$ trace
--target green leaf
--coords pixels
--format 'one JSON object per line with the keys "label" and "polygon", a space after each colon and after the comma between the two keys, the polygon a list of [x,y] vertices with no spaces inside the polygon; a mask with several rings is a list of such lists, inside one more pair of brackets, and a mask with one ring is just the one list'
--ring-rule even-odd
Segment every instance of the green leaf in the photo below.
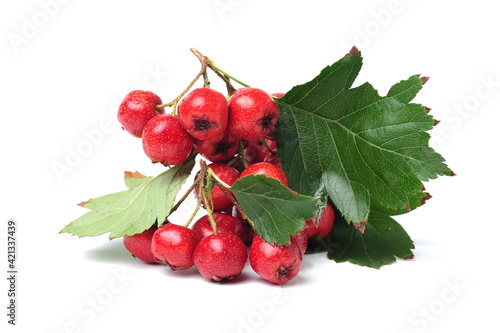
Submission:
{"label": "green leaf", "polygon": [[91,210],[64,227],[61,232],[76,235],[82,237],[99,235],[109,233],[110,239],[139,233],[149,228],[155,223],[161,223],[165,220],[173,206],[176,195],[190,174],[195,162],[193,158],[184,163],[167,170],[154,178],[142,178],[141,184],[133,183],[126,183],[132,188],[128,190],[106,195],[93,199],[83,205]]}
{"label": "green leaf", "polygon": [[400,81],[400,82],[392,86],[387,95],[387,97],[392,97],[402,103],[408,103],[412,101],[416,96],[418,92],[422,89],[422,81],[419,76],[413,76],[408,79]]}
{"label": "green leaf", "polygon": [[328,252],[328,257],[338,262],[349,262],[373,268],[379,268],[382,266],[396,261],[396,257],[408,259],[413,257],[413,242],[403,228],[393,219],[389,216],[384,214],[372,211],[369,217],[369,221],[366,225],[363,233],[359,232],[352,223],[348,224],[344,219],[337,219],[331,233],[323,245]]}
{"label": "green leaf", "polygon": [[295,193],[275,179],[264,175],[248,175],[236,181],[230,188],[245,213],[253,223],[258,234],[268,243],[275,243],[279,245],[290,243],[290,236],[303,229],[305,221],[312,218],[317,215],[320,202],[319,198],[304,196]]}
{"label": "green leaf", "polygon": [[143,175],[136,171],[137,172],[130,172],[126,171],[124,177],[125,185],[126,185],[128,189],[133,189],[140,186],[144,183],[150,180],[151,180],[152,177],[148,177]]}
{"label": "green leaf", "polygon": [[[121,194],[114,193],[112,194],[105,195],[95,199],[90,199],[86,201],[79,204],[81,206],[88,209],[93,210],[107,209],[108,205],[116,200]],[[152,177],[147,177],[143,175],[136,171],[134,173],[126,171],[124,174],[124,178],[125,184],[130,191],[142,185],[152,179]],[[125,193],[128,191],[124,191],[124,195]]]}
{"label": "green leaf", "polygon": [[422,191],[408,197],[409,201],[407,206],[405,208],[393,210],[386,207],[382,206],[376,202],[372,202],[371,211],[375,211],[379,213],[384,214],[388,216],[392,216],[405,214],[414,210],[424,204],[431,196],[426,192]]}
{"label": "green leaf", "polygon": [[328,195],[347,221],[362,222],[368,218],[373,203],[394,211],[404,209],[410,201],[411,197],[421,192],[422,182],[435,178],[439,175],[452,175],[452,171],[446,166],[443,158],[428,145],[430,135],[426,132],[433,128],[434,120],[422,105],[409,103],[422,87],[423,81],[415,75],[392,86],[387,97],[381,97],[368,82],[354,88],[350,88],[362,67],[362,54],[354,53],[323,69],[319,75],[311,81],[293,88],[281,98],[276,100],[280,109],[280,117],[277,128],[278,156],[292,189],[305,195],[316,196]]}

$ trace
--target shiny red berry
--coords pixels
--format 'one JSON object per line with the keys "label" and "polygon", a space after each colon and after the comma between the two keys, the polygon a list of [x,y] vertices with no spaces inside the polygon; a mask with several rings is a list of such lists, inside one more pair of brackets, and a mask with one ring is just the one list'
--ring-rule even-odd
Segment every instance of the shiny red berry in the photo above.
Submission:
{"label": "shiny red berry", "polygon": [[252,140],[256,141],[264,138],[274,131],[277,122],[279,117],[279,109],[276,103],[270,95],[264,91],[257,88],[245,87],[237,90],[229,100],[229,118],[228,127],[231,132],[238,137],[247,140]]}
{"label": "shiny red berry", "polygon": [[129,252],[135,257],[147,263],[156,263],[154,256],[151,249],[151,244],[152,238],[156,230],[159,228],[155,225],[150,228],[140,233],[133,235],[125,235],[123,238],[124,245]]}
{"label": "shiny red berry", "polygon": [[282,169],[275,165],[270,163],[264,162],[256,163],[249,166],[244,170],[240,173],[240,179],[248,175],[257,175],[262,174],[279,180],[283,185],[288,186],[288,181],[286,175]]}
{"label": "shiny red berry", "polygon": [[196,232],[191,229],[175,224],[169,223],[157,230],[154,234],[152,239],[151,248],[153,254],[157,262],[170,266],[172,270],[184,270],[193,266],[193,253],[195,248],[200,240],[200,238]]}
{"label": "shiny red berry", "polygon": [[162,104],[160,97],[150,91],[134,90],[127,94],[119,106],[117,118],[124,130],[125,130],[134,136],[139,138],[142,136],[142,132],[145,125],[151,118],[159,114],[164,114],[164,108],[156,108],[156,106]]}
{"label": "shiny red berry", "polygon": [[[246,235],[247,230],[243,221],[231,215],[224,213],[217,212],[213,212],[213,216],[216,223],[216,227],[217,233],[224,233],[228,232],[236,234],[239,237],[243,239]],[[199,219],[193,224],[192,228],[202,239],[207,237],[213,234],[213,229],[208,214]]]}
{"label": "shiny red berry", "polygon": [[178,165],[185,161],[191,152],[193,148],[194,139],[189,135],[181,125],[178,117],[168,114],[164,115],[158,115],[150,119],[144,127],[142,138],[143,148],[146,155],[154,162],[160,162],[166,165]]}
{"label": "shiny red berry", "polygon": [[217,233],[209,236],[201,240],[196,247],[193,256],[195,266],[202,275],[208,279],[219,281],[223,279],[232,279],[241,273],[246,263],[248,255],[246,246],[238,236],[232,233]]}
{"label": "shiny red berry", "polygon": [[256,273],[266,280],[272,283],[281,285],[287,282],[296,276],[300,271],[302,264],[302,256],[301,251],[297,243],[293,242],[287,245],[280,246],[268,243],[258,235],[256,235],[251,245],[249,258],[251,266]]}
{"label": "shiny red berry", "polygon": [[226,129],[228,121],[228,105],[226,97],[218,91],[204,87],[195,89],[183,98],[179,103],[177,108],[177,112],[183,127],[193,138],[204,140],[209,139],[222,133]]}

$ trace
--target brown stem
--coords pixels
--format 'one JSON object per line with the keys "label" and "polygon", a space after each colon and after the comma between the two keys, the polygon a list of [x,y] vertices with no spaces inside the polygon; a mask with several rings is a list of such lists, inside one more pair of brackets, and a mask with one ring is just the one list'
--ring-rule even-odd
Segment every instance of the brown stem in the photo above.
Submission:
{"label": "brown stem", "polygon": [[246,169],[249,166],[245,158],[244,145],[242,139],[239,139],[238,144],[238,155],[244,168]]}
{"label": "brown stem", "polygon": [[210,61],[208,61],[208,57],[207,57],[202,54],[197,50],[193,48],[190,48],[191,52],[195,54],[198,58],[203,63],[209,68],[212,70],[225,82],[229,96],[233,95],[236,90],[230,81],[230,78],[223,74],[217,69],[216,69]]}
{"label": "brown stem", "polygon": [[266,139],[261,139],[261,143],[263,143],[268,150],[272,155],[276,155],[276,151],[275,151],[272,149],[271,148],[267,142]]}
{"label": "brown stem", "polygon": [[204,83],[204,87],[206,88],[210,88],[210,81],[208,77],[208,73],[205,71],[203,74]]}
{"label": "brown stem", "polygon": [[193,86],[198,80],[202,75],[204,82],[204,87],[210,88],[210,83],[207,72],[207,68],[209,68],[213,71],[225,82],[229,97],[232,96],[236,90],[231,83],[231,78],[227,75],[223,73],[220,69],[216,67],[210,59],[202,54],[197,50],[191,47],[190,51],[197,57],[201,64],[201,68],[199,72],[191,82],[184,90],[182,93],[173,100],[167,103],[155,106],[158,109],[166,107],[173,107],[171,114],[176,115],[176,111],[178,103],[184,96]]}
{"label": "brown stem", "polygon": [[204,78],[204,83],[209,85],[208,78],[206,72],[207,68],[207,64],[206,57],[202,55],[194,49],[190,50],[196,55],[199,60],[201,64],[201,68],[199,72],[191,82],[184,90],[180,95],[170,102],[165,104],[155,106],[157,109],[165,107],[173,106],[172,114],[175,115],[176,111],[177,105],[182,98],[193,86],[198,80],[202,75]]}

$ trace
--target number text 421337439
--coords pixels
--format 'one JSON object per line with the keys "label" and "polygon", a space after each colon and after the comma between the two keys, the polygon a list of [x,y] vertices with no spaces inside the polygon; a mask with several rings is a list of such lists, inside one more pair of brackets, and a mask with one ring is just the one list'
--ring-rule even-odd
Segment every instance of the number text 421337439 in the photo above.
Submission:
{"label": "number text 421337439", "polygon": [[17,227],[17,223],[13,220],[9,220],[7,224],[7,269],[7,278],[8,284],[7,297],[8,295],[7,313],[8,323],[12,325],[16,325],[17,306],[16,301],[17,303],[17,267],[16,262],[17,242],[16,235]]}

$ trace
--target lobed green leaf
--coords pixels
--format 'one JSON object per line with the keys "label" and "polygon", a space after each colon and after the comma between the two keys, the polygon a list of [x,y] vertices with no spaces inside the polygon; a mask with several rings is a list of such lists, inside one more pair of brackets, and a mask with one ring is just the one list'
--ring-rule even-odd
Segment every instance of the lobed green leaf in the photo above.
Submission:
{"label": "lobed green leaf", "polygon": [[280,118],[277,128],[278,155],[292,189],[304,195],[329,197],[347,221],[362,222],[368,218],[373,203],[392,210],[400,210],[407,206],[411,197],[421,191],[423,181],[435,178],[439,175],[451,175],[452,171],[446,165],[443,158],[427,145],[430,137],[427,131],[433,127],[434,121],[423,106],[409,103],[422,87],[422,80],[415,75],[392,86],[387,97],[381,97],[368,82],[356,88],[351,87],[362,65],[361,54],[348,54],[338,62],[325,68],[318,76],[311,81],[293,88],[281,98],[276,100],[280,109]]}
{"label": "lobed green leaf", "polygon": [[76,235],[81,237],[94,236],[109,233],[110,239],[139,233],[149,228],[155,223],[163,223],[173,206],[178,192],[190,174],[195,162],[192,158],[184,163],[167,170],[154,178],[149,177],[133,183],[126,183],[131,189],[106,195],[93,199],[83,205],[91,210],[64,227],[61,232]]}

